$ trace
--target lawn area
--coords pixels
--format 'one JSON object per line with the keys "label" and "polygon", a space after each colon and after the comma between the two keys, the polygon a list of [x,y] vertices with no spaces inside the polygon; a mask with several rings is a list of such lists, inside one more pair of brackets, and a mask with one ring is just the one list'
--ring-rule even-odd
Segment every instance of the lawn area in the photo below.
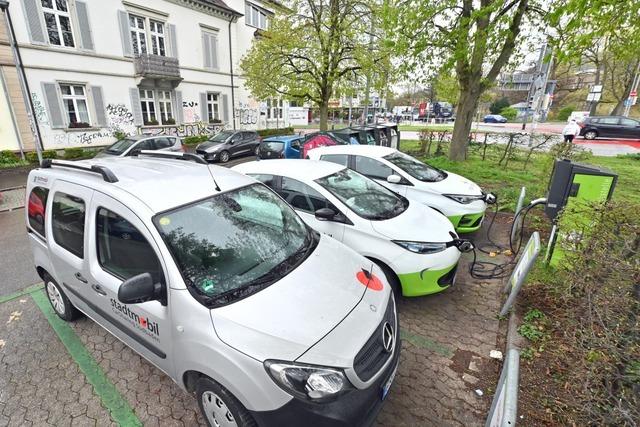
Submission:
{"label": "lawn area", "polygon": [[453,130],[453,122],[449,124],[427,124],[409,125],[403,124],[399,126],[399,131],[420,131],[424,129],[427,129],[435,131],[449,130]]}
{"label": "lawn area", "polygon": [[[464,176],[477,183],[487,191],[494,191],[498,196],[500,210],[513,211],[522,186],[527,186],[527,200],[546,196],[546,190],[550,177],[553,159],[549,153],[534,153],[531,157],[529,164],[524,168],[526,151],[517,151],[509,161],[506,167],[498,164],[505,148],[505,145],[488,146],[484,161],[480,146],[471,146],[468,158],[465,162],[452,162],[446,156],[428,157],[419,155],[419,141],[402,141],[401,146],[402,150],[436,167]],[[608,157],[590,156],[582,162],[609,168],[619,175],[618,182],[613,195],[613,201],[622,201],[640,206],[640,191],[638,191],[637,178],[640,174],[640,158],[631,156],[619,157]],[[448,146],[444,146],[445,154],[448,150]]]}

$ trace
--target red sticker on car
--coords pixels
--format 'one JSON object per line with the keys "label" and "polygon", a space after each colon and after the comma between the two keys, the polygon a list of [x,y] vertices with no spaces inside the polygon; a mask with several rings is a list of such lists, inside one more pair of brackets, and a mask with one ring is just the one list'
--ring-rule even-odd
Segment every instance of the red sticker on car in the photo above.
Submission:
{"label": "red sticker on car", "polygon": [[372,290],[377,291],[381,291],[383,288],[383,284],[381,280],[375,275],[363,269],[355,275],[360,283]]}

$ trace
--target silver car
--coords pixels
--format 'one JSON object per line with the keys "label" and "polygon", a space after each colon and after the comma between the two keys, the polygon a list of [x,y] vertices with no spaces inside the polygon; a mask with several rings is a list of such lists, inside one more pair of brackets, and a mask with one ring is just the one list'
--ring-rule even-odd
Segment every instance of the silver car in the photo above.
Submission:
{"label": "silver car", "polygon": [[97,158],[106,157],[123,157],[135,155],[144,150],[156,150],[181,152],[185,150],[179,137],[173,136],[164,136],[134,135],[119,140],[96,155]]}

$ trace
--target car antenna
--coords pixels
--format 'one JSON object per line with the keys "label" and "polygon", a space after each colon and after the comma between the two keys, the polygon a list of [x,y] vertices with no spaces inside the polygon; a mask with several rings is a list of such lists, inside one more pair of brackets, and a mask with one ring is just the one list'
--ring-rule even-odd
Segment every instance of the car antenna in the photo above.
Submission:
{"label": "car antenna", "polygon": [[207,168],[211,176],[215,186],[216,191],[221,191],[221,190],[216,181],[213,173],[209,165],[207,165]]}

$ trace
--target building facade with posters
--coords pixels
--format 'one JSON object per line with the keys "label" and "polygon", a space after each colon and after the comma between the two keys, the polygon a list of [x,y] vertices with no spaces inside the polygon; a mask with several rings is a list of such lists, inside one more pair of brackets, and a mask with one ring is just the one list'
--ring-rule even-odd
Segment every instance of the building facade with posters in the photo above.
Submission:
{"label": "building facade with posters", "polygon": [[42,140],[44,149],[102,146],[112,143],[117,133],[172,134],[180,137],[214,133],[223,128],[254,129],[287,125],[286,102],[279,100],[256,101],[245,87],[239,66],[241,58],[250,48],[258,29],[264,29],[279,6],[271,0],[117,0],[21,0],[11,2],[9,7]]}

